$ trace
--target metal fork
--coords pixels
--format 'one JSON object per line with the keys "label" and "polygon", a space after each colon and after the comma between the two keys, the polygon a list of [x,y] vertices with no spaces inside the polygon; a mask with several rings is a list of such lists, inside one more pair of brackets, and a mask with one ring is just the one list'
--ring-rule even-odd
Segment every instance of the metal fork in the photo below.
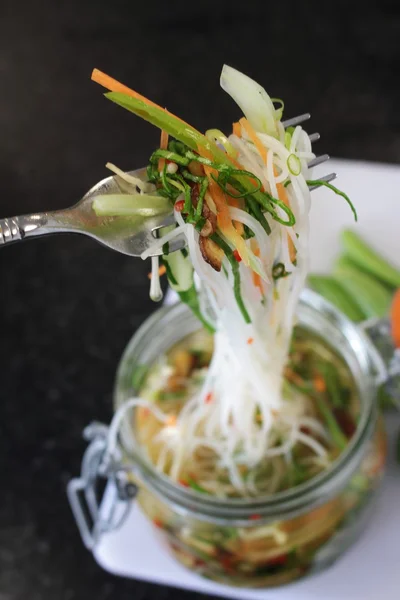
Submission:
{"label": "metal fork", "polygon": [[[0,219],[0,246],[15,242],[46,235],[61,233],[76,233],[85,235],[114,250],[127,255],[138,257],[154,243],[160,228],[175,223],[173,214],[166,216],[149,218],[139,222],[127,216],[109,217],[97,216],[93,210],[92,206],[95,196],[102,194],[117,193],[123,193],[115,177],[111,176],[94,185],[79,202],[70,208],[62,210],[32,214]],[[299,125],[310,118],[311,114],[307,113],[281,123],[286,127]],[[181,236],[169,242],[169,251],[172,252],[185,247],[185,239]],[[311,160],[307,166],[312,167],[320,164],[329,159],[329,155],[325,154]],[[318,179],[329,182],[336,178],[336,174],[332,173]],[[146,169],[139,169],[129,173],[138,177],[143,177]],[[314,142],[319,139],[319,133],[310,134],[310,139]],[[161,248],[152,255],[162,255]],[[312,186],[311,190],[319,186]]]}
{"label": "metal fork", "polygon": [[[0,219],[0,246],[27,239],[60,233],[76,233],[85,235],[114,250],[124,254],[136,257],[140,256],[155,240],[160,227],[173,224],[175,220],[173,214],[141,220],[138,225],[138,220],[127,216],[109,217],[97,216],[92,207],[94,198],[99,195],[114,193],[123,193],[115,177],[111,176],[94,185],[79,202],[70,208],[55,211],[32,214]],[[184,247],[184,241],[178,238],[169,243],[170,252]],[[137,177],[143,177],[146,169],[138,169],[129,173]],[[162,255],[162,248],[153,255]]]}

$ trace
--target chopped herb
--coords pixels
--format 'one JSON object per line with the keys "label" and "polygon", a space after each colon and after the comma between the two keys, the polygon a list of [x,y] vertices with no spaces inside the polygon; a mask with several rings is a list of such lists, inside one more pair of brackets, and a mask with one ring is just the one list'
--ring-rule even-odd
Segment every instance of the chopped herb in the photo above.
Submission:
{"label": "chopped herb", "polygon": [[356,222],[358,219],[357,213],[353,204],[350,199],[346,194],[330,183],[322,180],[307,180],[306,182],[308,186],[318,186],[318,187],[322,186],[326,187],[334,192],[338,195],[344,198],[349,205],[353,213]]}
{"label": "chopped herb", "polygon": [[285,265],[281,262],[273,266],[272,273],[273,278],[275,281],[280,279],[286,277],[292,273],[287,271],[286,272]]}

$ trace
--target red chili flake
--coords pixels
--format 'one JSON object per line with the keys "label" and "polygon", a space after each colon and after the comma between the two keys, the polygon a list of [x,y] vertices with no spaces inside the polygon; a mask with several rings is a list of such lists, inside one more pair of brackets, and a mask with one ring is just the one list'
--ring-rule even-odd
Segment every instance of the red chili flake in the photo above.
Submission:
{"label": "red chili flake", "polygon": [[206,566],[206,562],[204,560],[196,558],[194,564],[197,567],[202,567]]}
{"label": "red chili flake", "polygon": [[251,515],[250,515],[249,519],[252,520],[258,520],[262,518],[260,514],[253,514]]}
{"label": "red chili flake", "polygon": [[206,395],[205,399],[205,403],[207,404],[212,402],[213,400],[213,394],[214,393],[210,392]]}
{"label": "red chili flake", "polygon": [[287,554],[283,554],[270,559],[265,563],[266,565],[273,566],[283,565],[286,564],[287,560]]}
{"label": "red chili flake", "polygon": [[182,212],[184,208],[184,204],[186,203],[182,199],[175,202],[174,209],[178,212]]}
{"label": "red chili flake", "polygon": [[247,344],[251,345],[254,341],[255,340],[251,337],[250,336],[247,340]]}
{"label": "red chili flake", "polygon": [[183,486],[184,487],[189,487],[189,483],[185,480],[181,479],[178,480],[179,485]]}
{"label": "red chili flake", "polygon": [[229,555],[224,554],[218,558],[221,565],[226,572],[231,573],[234,571],[233,558],[233,557]]}
{"label": "red chili flake", "polygon": [[233,255],[237,262],[241,262],[242,260],[242,259],[237,249],[236,248],[233,252]]}
{"label": "red chili flake", "polygon": [[158,528],[163,528],[164,524],[163,523],[160,519],[153,519],[153,525]]}

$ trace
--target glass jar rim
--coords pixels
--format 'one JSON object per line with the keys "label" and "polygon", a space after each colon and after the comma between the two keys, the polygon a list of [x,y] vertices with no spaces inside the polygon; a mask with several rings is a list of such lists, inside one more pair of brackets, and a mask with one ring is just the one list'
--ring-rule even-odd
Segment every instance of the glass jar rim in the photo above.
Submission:
{"label": "glass jar rim", "polygon": [[[234,521],[248,526],[248,520],[256,516],[262,521],[284,514],[288,517],[325,501],[333,494],[332,489],[342,488],[357,468],[362,458],[360,450],[369,439],[377,416],[377,408],[375,400],[374,362],[375,354],[371,342],[364,332],[328,302],[311,290],[306,289],[302,292],[299,308],[299,318],[301,323],[301,311],[308,310],[317,319],[339,332],[347,342],[359,369],[358,377],[352,372],[359,393],[362,397],[361,415],[356,432],[346,448],[332,464],[329,468],[302,484],[277,493],[253,498],[218,498],[200,493],[175,483],[166,475],[157,471],[151,463],[140,451],[124,448],[134,460],[130,467],[142,484],[181,514],[216,522]],[[126,363],[136,348],[151,341],[151,334],[162,322],[177,320],[181,323],[183,317],[189,318],[196,324],[196,320],[186,305],[178,303],[171,306],[165,306],[153,313],[136,332],[129,343],[121,359],[117,373],[114,396],[116,406],[121,404],[120,393],[120,381],[125,377]],[[340,347],[335,350],[341,352]]]}

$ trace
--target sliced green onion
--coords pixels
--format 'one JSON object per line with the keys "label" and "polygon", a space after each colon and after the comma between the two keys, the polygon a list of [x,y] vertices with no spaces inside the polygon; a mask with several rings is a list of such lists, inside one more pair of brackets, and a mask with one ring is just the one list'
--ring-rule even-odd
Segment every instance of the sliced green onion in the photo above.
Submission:
{"label": "sliced green onion", "polygon": [[218,129],[211,129],[206,131],[205,136],[209,139],[217,143],[218,144],[222,145],[228,155],[236,159],[238,153],[237,151],[228,139],[223,132]]}
{"label": "sliced green onion", "polygon": [[271,233],[271,229],[266,218],[261,209],[259,205],[253,197],[249,196],[246,199],[246,201],[249,211],[260,223],[268,235]]}
{"label": "sliced green onion", "polygon": [[200,217],[198,221],[197,221],[195,225],[195,229],[200,233],[202,229],[206,222],[206,220],[204,217]]}
{"label": "sliced green onion", "polygon": [[105,194],[96,196],[93,202],[92,207],[97,216],[129,216],[152,217],[165,214],[171,211],[171,202],[166,198],[161,196],[145,194]]}
{"label": "sliced green onion", "polygon": [[272,103],[275,105],[275,104],[279,104],[280,105],[279,108],[275,108],[275,117],[278,121],[282,119],[284,108],[284,102],[282,99],[276,98],[271,98]]}
{"label": "sliced green onion", "polygon": [[196,209],[195,218],[198,219],[201,217],[202,213],[204,198],[208,188],[208,180],[205,176],[202,181],[201,180],[199,195],[198,197],[198,201]]}
{"label": "sliced green onion", "polygon": [[211,333],[215,333],[215,329],[204,317],[201,311],[199,303],[197,290],[193,284],[189,289],[178,293],[180,300],[189,306],[194,314],[199,320],[203,325],[206,330]]}
{"label": "sliced green onion", "polygon": [[185,187],[183,184],[176,180],[172,178],[169,178],[168,180],[168,184],[170,184],[183,193],[185,192]]}
{"label": "sliced green onion", "polygon": [[319,186],[317,187],[323,186],[333,191],[338,195],[344,198],[349,205],[354,215],[355,221],[359,220],[358,219],[356,210],[349,197],[345,193],[334,186],[330,183],[326,181],[320,180],[307,180],[306,182],[308,186]]}
{"label": "sliced green onion", "polygon": [[[244,198],[248,196],[256,193],[261,190],[262,184],[259,178],[252,173],[241,169],[234,169],[226,168],[218,173],[218,177],[214,177],[214,175],[211,176],[218,184],[226,194],[234,198]],[[235,186],[235,181],[233,177],[239,174],[241,178],[246,177],[253,179],[257,182],[257,186],[252,189],[243,191],[238,193],[237,194],[232,192],[227,188],[227,184],[231,182],[231,185]],[[242,190],[244,189],[241,185],[240,187]]]}
{"label": "sliced green onion", "polygon": [[272,273],[273,278],[275,281],[280,279],[286,277],[292,273],[287,271],[286,272],[285,265],[281,262],[280,262],[273,266]]}
{"label": "sliced green onion", "polygon": [[262,193],[268,198],[269,202],[278,206],[287,214],[289,220],[285,221],[280,217],[279,217],[275,209],[272,208],[271,205],[265,204],[264,206],[268,212],[270,212],[274,219],[281,224],[287,226],[293,226],[296,222],[295,216],[290,208],[285,203],[266,192]]}
{"label": "sliced green onion", "polygon": [[185,169],[181,171],[182,176],[186,179],[193,182],[197,183],[201,183],[205,178],[204,176],[200,176],[194,175],[189,171],[186,169]]}
{"label": "sliced green onion", "polygon": [[224,252],[231,266],[234,279],[234,293],[237,304],[239,308],[246,323],[251,323],[251,319],[244,304],[243,299],[241,293],[241,281],[238,261],[236,260],[230,247],[218,234],[214,233],[210,237]]}
{"label": "sliced green onion", "polygon": [[152,153],[150,158],[150,162],[153,163],[158,162],[158,159],[162,158],[176,163],[177,164],[183,166],[187,166],[190,161],[185,157],[177,153],[172,152],[168,150],[159,149]]}
{"label": "sliced green onion", "polygon": [[287,159],[287,166],[291,174],[296,176],[300,174],[301,172],[301,162],[298,156],[292,153]]}
{"label": "sliced green onion", "polygon": [[290,150],[290,148],[292,136],[288,131],[285,131],[284,142],[285,148],[288,150]]}

